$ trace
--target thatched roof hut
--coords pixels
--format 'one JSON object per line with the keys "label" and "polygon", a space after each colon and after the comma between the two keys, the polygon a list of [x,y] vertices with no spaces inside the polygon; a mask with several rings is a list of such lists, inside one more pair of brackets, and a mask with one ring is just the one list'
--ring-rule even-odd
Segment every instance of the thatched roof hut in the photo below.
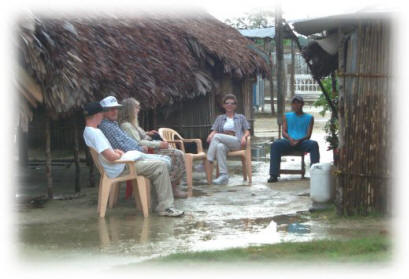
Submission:
{"label": "thatched roof hut", "polygon": [[58,150],[73,151],[76,169],[75,192],[81,188],[79,180],[80,150],[84,150],[90,169],[89,183],[94,186],[92,162],[80,136],[83,127],[82,114],[78,113],[86,102],[99,100],[108,95],[115,95],[120,101],[128,97],[134,97],[142,103],[141,125],[147,129],[166,127],[175,128],[185,136],[205,139],[218,110],[217,102],[222,93],[231,92],[237,95],[240,102],[238,110],[246,115],[252,125],[252,109],[251,86],[257,74],[265,76],[269,70],[267,63],[251,46],[252,42],[244,37],[236,30],[222,23],[207,13],[195,11],[188,14],[141,12],[135,17],[89,17],[75,18],[63,16],[57,18],[38,17],[33,20],[22,22],[19,26],[19,80],[20,114],[19,123],[20,161],[23,165],[27,162],[39,159],[37,154],[30,156],[30,150],[45,150],[48,196],[52,197],[52,152]]}
{"label": "thatched roof hut", "polygon": [[[260,73],[264,75],[268,70],[266,63],[255,51],[248,47],[252,43],[234,29],[224,24],[207,13],[198,12],[188,15],[170,15],[146,14],[132,18],[61,18],[57,19],[44,17],[36,19],[31,29],[22,24],[19,32],[22,70],[41,89],[44,107],[53,115],[64,115],[79,109],[84,103],[94,100],[98,100],[109,94],[115,95],[120,99],[132,96],[140,100],[144,107],[148,109],[209,93],[214,88],[214,75],[218,73],[240,79]],[[27,107],[36,107],[29,101],[27,106],[22,107],[22,120],[29,119]]]}

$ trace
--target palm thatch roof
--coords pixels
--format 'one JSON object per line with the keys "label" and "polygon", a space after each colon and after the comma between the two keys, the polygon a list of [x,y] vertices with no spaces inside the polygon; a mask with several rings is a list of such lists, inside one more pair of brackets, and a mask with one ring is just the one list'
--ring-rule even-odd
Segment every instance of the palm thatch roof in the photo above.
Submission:
{"label": "palm thatch roof", "polygon": [[131,18],[100,17],[96,18],[77,18],[61,17],[57,19],[48,17],[36,18],[31,29],[21,24],[19,32],[20,65],[42,90],[44,106],[55,115],[69,113],[80,108],[84,103],[100,99],[109,94],[115,95],[120,99],[132,96],[140,100],[146,109],[209,93],[214,86],[214,80],[226,74],[239,79],[255,75],[260,73],[264,75],[268,72],[268,67],[264,60],[250,47],[251,41],[242,36],[238,31],[228,26],[206,13],[201,12],[188,15],[170,15],[148,14]]}

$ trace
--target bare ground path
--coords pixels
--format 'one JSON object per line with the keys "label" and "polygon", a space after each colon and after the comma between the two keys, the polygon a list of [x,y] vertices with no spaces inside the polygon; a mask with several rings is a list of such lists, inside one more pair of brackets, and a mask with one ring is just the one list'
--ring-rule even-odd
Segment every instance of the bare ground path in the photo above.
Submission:
{"label": "bare ground path", "polygon": [[[28,263],[36,264],[50,262],[61,264],[72,263],[79,266],[98,269],[139,262],[156,257],[181,252],[211,250],[292,241],[306,241],[329,238],[341,239],[351,237],[377,234],[388,226],[387,220],[340,220],[335,223],[324,218],[313,219],[307,210],[312,206],[309,196],[309,179],[301,179],[296,175],[285,175],[280,183],[266,184],[269,162],[261,158],[253,163],[254,179],[251,187],[242,181],[239,161],[229,161],[232,176],[230,184],[226,186],[206,185],[204,173],[194,172],[194,197],[184,200],[176,200],[176,206],[185,210],[185,217],[173,219],[152,215],[144,220],[140,212],[136,212],[133,200],[124,200],[124,187],[122,188],[120,201],[117,208],[108,211],[106,218],[100,219],[96,215],[97,195],[97,188],[84,188],[79,198],[68,200],[52,200],[45,203],[38,209],[19,203],[15,207],[17,237],[19,255]],[[45,171],[41,168],[26,171],[17,190],[21,198],[45,193],[46,185],[41,175]],[[55,167],[56,194],[67,194],[73,191],[73,165],[69,168]],[[256,134],[258,142],[267,141],[273,132],[265,131],[274,125],[274,120],[267,117],[259,117],[256,122]],[[331,160],[330,153],[325,151],[324,133],[318,128],[314,135],[320,142],[323,160]],[[290,159],[282,163],[288,166],[298,167],[298,162]],[[303,230],[297,232],[288,229],[295,223]],[[86,181],[87,172],[84,168],[82,181]]]}

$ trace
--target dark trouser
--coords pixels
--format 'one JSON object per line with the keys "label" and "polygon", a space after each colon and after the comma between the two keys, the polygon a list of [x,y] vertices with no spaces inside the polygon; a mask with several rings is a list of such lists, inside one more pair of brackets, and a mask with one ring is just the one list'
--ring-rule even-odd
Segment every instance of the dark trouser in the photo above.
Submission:
{"label": "dark trouser", "polygon": [[279,172],[281,159],[282,154],[288,152],[292,151],[296,151],[309,152],[310,156],[311,165],[319,162],[320,157],[319,152],[319,147],[317,142],[312,140],[305,140],[296,146],[291,146],[289,141],[285,139],[281,139],[274,141],[271,145],[270,160],[270,176],[279,176]]}

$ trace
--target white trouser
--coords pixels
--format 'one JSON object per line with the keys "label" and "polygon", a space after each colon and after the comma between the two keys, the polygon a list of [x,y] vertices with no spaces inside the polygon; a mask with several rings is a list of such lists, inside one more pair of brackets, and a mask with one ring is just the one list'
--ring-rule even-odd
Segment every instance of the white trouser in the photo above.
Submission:
{"label": "white trouser", "polygon": [[216,133],[213,137],[210,144],[207,154],[207,159],[212,162],[217,158],[220,174],[228,174],[227,163],[226,165],[227,157],[227,153],[231,151],[239,150],[241,148],[241,144],[237,137],[225,134]]}

